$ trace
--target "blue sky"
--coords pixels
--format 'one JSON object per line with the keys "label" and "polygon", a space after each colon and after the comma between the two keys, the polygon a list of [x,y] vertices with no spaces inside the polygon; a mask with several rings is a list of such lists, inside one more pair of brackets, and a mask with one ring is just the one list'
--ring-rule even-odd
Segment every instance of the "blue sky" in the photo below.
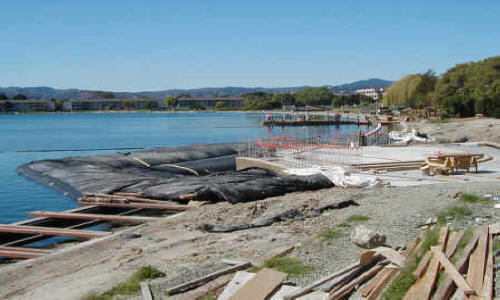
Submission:
{"label": "blue sky", "polygon": [[221,0],[201,1],[92,1],[2,1],[0,12],[0,86],[41,86],[122,91],[157,90],[173,88],[217,87],[228,86],[262,86],[266,87],[337,84],[375,77],[394,80],[410,73],[423,72],[431,68],[439,73],[456,64],[500,54],[500,1],[493,0],[457,1],[387,1],[272,1],[225,1]]}

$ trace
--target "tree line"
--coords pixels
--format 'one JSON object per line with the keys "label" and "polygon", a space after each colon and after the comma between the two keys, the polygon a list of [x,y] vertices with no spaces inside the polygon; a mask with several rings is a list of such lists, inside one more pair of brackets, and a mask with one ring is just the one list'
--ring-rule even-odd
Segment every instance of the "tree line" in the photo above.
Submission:
{"label": "tree line", "polygon": [[294,93],[274,93],[256,92],[244,94],[244,108],[251,110],[274,109],[292,105],[301,107],[309,105],[310,106],[327,106],[340,107],[344,105],[357,105],[361,104],[366,105],[370,103],[373,99],[360,94],[338,95],[333,93],[325,87],[309,87]]}
{"label": "tree line", "polygon": [[26,96],[22,94],[18,94],[14,95],[11,99],[8,98],[6,94],[2,93],[0,93],[0,100],[26,100],[27,98]]}
{"label": "tree line", "polygon": [[409,75],[394,83],[388,90],[383,99],[383,104],[387,106],[398,105],[416,108],[424,108],[428,107],[442,110],[445,117],[469,117],[478,114],[493,117],[500,118],[500,56],[495,56],[481,61],[459,64],[451,68],[438,77],[432,70],[425,73]]}

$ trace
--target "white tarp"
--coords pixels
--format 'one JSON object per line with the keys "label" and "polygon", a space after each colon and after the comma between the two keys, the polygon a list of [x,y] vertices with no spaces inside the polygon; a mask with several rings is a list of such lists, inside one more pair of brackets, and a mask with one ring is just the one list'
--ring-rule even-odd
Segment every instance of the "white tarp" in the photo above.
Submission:
{"label": "white tarp", "polygon": [[380,183],[380,179],[375,177],[361,174],[355,175],[352,174],[345,169],[341,167],[326,167],[314,166],[307,168],[290,168],[285,170],[286,173],[292,175],[310,175],[319,173],[330,179],[333,184],[337,186],[345,187],[349,187],[370,188],[376,186]]}
{"label": "white tarp", "polygon": [[401,132],[391,131],[389,134],[390,139],[394,141],[396,141],[396,143],[406,144],[413,140],[414,141],[426,143],[433,142],[433,139],[429,137],[424,137],[420,136],[414,128],[411,133],[405,132]]}

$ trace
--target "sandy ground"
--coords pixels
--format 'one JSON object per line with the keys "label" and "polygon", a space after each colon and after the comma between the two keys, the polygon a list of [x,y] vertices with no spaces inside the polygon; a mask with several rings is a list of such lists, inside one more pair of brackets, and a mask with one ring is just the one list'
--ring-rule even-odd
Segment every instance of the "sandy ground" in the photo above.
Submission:
{"label": "sandy ground", "polygon": [[[220,266],[221,259],[249,260],[257,264],[291,246],[296,246],[291,254],[305,263],[317,267],[314,271],[305,275],[291,278],[299,285],[304,285],[355,262],[360,248],[351,243],[348,236],[355,224],[340,226],[350,215],[363,215],[371,217],[365,223],[387,235],[388,244],[394,247],[405,245],[419,233],[418,225],[450,206],[458,203],[456,196],[458,192],[500,195],[500,181],[492,176],[500,173],[500,150],[485,147],[477,148],[473,145],[454,145],[460,149],[486,152],[493,160],[480,165],[480,176],[467,176],[459,175],[449,179],[440,177],[425,178],[417,171],[405,171],[381,174],[384,179],[395,182],[392,186],[382,186],[371,189],[350,189],[334,188],[312,192],[294,193],[250,203],[233,205],[225,203],[204,206],[152,223],[123,229],[124,232],[140,232],[142,236],[136,239],[125,239],[119,234],[66,247],[50,255],[0,267],[0,298],[19,299],[80,299],[92,292],[101,293],[125,280],[137,269],[148,264],[158,267],[167,274],[167,278],[156,284],[157,296],[161,296],[161,289],[183,281],[196,278]],[[295,208],[303,211],[346,199],[354,199],[358,205],[336,210],[330,210],[315,218],[289,220],[267,227],[227,233],[207,233],[200,229],[205,224],[242,224]],[[497,223],[500,218],[492,204],[471,206],[474,215],[460,221],[450,220],[452,226],[460,227],[478,225],[476,217],[486,217],[487,223]],[[330,241],[321,241],[316,235],[328,228],[340,230],[342,236]],[[480,127],[477,123],[491,122],[493,128],[497,125],[491,120],[474,120],[466,127]],[[179,299],[195,299],[192,293],[175,297]],[[231,276],[226,276],[211,284],[221,284]],[[441,128],[453,123],[429,125]],[[486,139],[483,135],[478,140]]]}

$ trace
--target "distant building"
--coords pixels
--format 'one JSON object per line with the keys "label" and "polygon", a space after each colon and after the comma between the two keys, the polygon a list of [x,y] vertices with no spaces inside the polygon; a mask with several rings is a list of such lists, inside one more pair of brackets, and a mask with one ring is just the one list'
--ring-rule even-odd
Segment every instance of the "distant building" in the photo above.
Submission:
{"label": "distant building", "polygon": [[191,97],[180,97],[178,104],[178,108],[183,109],[202,108],[211,109],[215,108],[215,107],[218,102],[222,102],[224,105],[224,107],[233,108],[240,108],[244,106],[244,97]]}
{"label": "distant building", "polygon": [[154,101],[158,103],[158,106],[160,106],[159,102],[154,100],[148,99],[119,99],[113,98],[111,99],[73,99],[63,102],[63,110],[68,111],[93,111],[114,110],[133,109],[131,110],[145,109],[149,109],[148,104],[150,101]]}
{"label": "distant building", "polygon": [[373,88],[368,88],[370,89],[360,89],[356,90],[356,94],[361,94],[368,97],[372,98],[373,100],[377,100],[380,98],[379,93],[379,91]]}
{"label": "distant building", "polygon": [[25,100],[0,100],[0,111],[5,112],[34,112],[55,111],[55,105],[53,101],[47,100],[39,100],[27,99]]}

